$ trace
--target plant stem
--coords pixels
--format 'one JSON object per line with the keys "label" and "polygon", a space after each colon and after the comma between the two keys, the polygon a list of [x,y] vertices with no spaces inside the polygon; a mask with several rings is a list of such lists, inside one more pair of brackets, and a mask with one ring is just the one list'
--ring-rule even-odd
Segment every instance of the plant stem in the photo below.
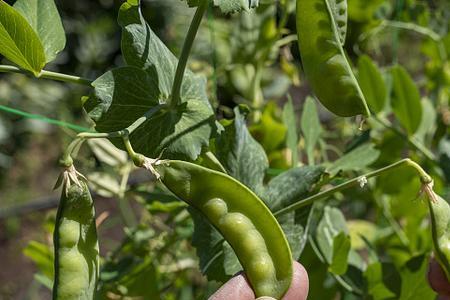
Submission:
{"label": "plant stem", "polygon": [[427,184],[431,183],[432,181],[431,177],[416,163],[410,159],[403,159],[403,160],[377,170],[355,178],[334,187],[330,189],[296,202],[274,213],[277,217],[290,212],[294,211],[310,204],[317,200],[321,200],[330,196],[337,192],[347,189],[356,185],[360,183],[361,179],[365,178],[367,179],[381,175],[387,173],[396,169],[403,166],[408,166],[414,168],[418,173],[420,177],[422,183]]}
{"label": "plant stem", "polygon": [[132,124],[125,129],[113,132],[105,133],[96,133],[84,132],[77,135],[77,137],[86,139],[99,138],[112,138],[123,137],[131,134],[146,121],[154,116],[158,112],[162,109],[166,107],[166,105],[158,105],[148,110],[143,116],[138,119]]}
{"label": "plant stem", "polygon": [[189,28],[178,63],[176,71],[173,85],[172,90],[172,99],[170,104],[172,108],[177,107],[180,101],[180,92],[183,80],[188,58],[191,51],[194,40],[200,25],[201,21],[206,10],[208,6],[208,0],[202,0],[198,6],[192,21]]}
{"label": "plant stem", "polygon": [[[50,71],[42,70],[38,77],[39,78],[49,79],[59,81],[73,83],[82,85],[91,86],[92,80],[86,78],[75,76],[54,72]],[[16,73],[35,76],[30,72],[19,68],[14,66],[6,65],[0,65],[0,73]]]}

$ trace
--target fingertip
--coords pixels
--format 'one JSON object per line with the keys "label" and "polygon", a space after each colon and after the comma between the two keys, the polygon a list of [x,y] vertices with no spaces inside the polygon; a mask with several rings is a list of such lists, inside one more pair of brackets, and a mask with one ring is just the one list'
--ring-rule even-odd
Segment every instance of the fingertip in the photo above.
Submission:
{"label": "fingertip", "polygon": [[306,300],[308,295],[309,285],[309,280],[307,272],[305,268],[298,262],[294,261],[293,265],[294,271],[291,286],[286,294],[283,298],[283,300]]}

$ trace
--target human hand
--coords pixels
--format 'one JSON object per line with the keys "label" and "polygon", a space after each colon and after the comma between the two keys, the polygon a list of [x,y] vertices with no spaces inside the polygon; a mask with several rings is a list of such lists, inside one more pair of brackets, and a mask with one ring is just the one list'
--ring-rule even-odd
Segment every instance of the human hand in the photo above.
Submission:
{"label": "human hand", "polygon": [[[238,300],[254,300],[255,296],[253,291],[243,274],[241,273],[232,278],[210,297],[209,300],[227,300],[231,299]],[[294,272],[291,286],[286,294],[283,298],[283,300],[306,300],[308,294],[309,282],[307,273],[303,266],[297,262],[294,262]]]}
{"label": "human hand", "polygon": [[450,283],[447,278],[444,271],[436,260],[432,258],[429,265],[428,276],[428,280],[433,290],[439,294],[439,300],[450,300]]}

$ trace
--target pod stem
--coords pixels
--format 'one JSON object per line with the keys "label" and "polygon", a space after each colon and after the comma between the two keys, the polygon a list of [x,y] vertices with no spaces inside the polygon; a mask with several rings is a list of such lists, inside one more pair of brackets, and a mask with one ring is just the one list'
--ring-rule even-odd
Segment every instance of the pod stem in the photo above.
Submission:
{"label": "pod stem", "polygon": [[[91,86],[92,80],[85,78],[77,76],[69,75],[50,71],[42,70],[39,75],[38,78],[48,79],[65,82],[78,84],[87,86]],[[32,73],[26,70],[21,69],[17,67],[8,65],[0,65],[0,73],[16,73],[28,75],[35,77]]]}
{"label": "pod stem", "polygon": [[303,207],[313,203],[315,201],[327,198],[337,192],[345,190],[354,186],[359,185],[362,187],[367,183],[367,179],[379,176],[383,174],[388,173],[401,167],[407,166],[413,168],[418,174],[420,178],[422,185],[422,191],[424,191],[429,195],[433,195],[432,189],[433,181],[430,175],[425,172],[422,167],[415,162],[408,158],[397,162],[382,168],[350,180],[327,190],[306,198],[298,201],[282,209],[275,212],[274,215],[278,217],[279,216],[292,212]]}

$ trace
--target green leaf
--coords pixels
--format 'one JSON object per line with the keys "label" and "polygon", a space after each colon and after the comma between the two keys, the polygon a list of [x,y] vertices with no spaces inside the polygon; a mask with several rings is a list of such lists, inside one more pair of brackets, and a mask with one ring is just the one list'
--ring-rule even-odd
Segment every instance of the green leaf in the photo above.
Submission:
{"label": "green leaf", "polygon": [[381,73],[373,61],[366,55],[364,55],[359,58],[358,63],[358,80],[362,90],[364,94],[369,107],[373,112],[377,113],[381,112],[384,108],[386,104],[387,96],[387,91],[385,83],[383,77]]}
{"label": "green leaf", "polygon": [[427,256],[423,255],[419,255],[410,259],[400,270],[401,280],[402,284],[401,289],[399,300],[414,300],[431,299],[435,299],[436,294],[430,287],[428,283],[426,274],[427,274],[429,260]]}
{"label": "green leaf", "polygon": [[420,125],[422,117],[422,110],[421,99],[419,91],[413,80],[406,70],[401,66],[396,66],[391,69],[391,73],[393,78],[393,92],[394,96],[392,100],[392,110],[409,135],[412,135],[416,132]]}
{"label": "green leaf", "polygon": [[380,154],[380,151],[376,149],[374,145],[370,143],[361,146],[351,151],[340,158],[334,162],[332,164],[327,170],[331,177],[336,176],[339,172],[354,171],[358,171],[363,169],[371,164],[377,160]]}
{"label": "green leaf", "polygon": [[323,215],[317,227],[316,238],[319,249],[328,264],[331,265],[333,258],[333,250],[334,238],[342,232],[346,235],[348,234],[348,230],[346,224],[345,218],[341,212],[337,208],[333,208],[328,206],[324,210]]}
{"label": "green leaf", "polygon": [[48,245],[35,241],[30,241],[23,251],[24,255],[30,258],[36,264],[38,268],[40,273],[47,278],[53,280],[54,273],[53,262],[54,257],[52,249]]}
{"label": "green leaf", "polygon": [[350,238],[346,233],[341,232],[333,238],[333,251],[332,260],[329,268],[332,273],[339,275],[345,274],[347,270],[348,266],[348,258],[351,247]]}
{"label": "green leaf", "polygon": [[240,111],[238,106],[234,109],[235,115],[235,119],[229,124],[225,126],[225,130],[221,134],[216,140],[216,153],[217,157],[227,171],[229,175],[237,179],[259,195],[262,190],[265,172],[268,167],[268,160],[263,148],[250,134],[245,123],[245,118]]}
{"label": "green leaf", "polygon": [[[219,6],[222,12],[226,14],[231,13],[238,12],[243,10],[248,11],[249,9],[257,7],[259,4],[259,0],[213,0],[214,5]],[[206,1],[212,1],[210,0],[184,0],[188,2],[189,7],[195,7],[199,6],[201,2]]]}
{"label": "green leaf", "polygon": [[425,144],[426,142],[426,136],[434,134],[435,130],[435,125],[437,117],[437,113],[431,100],[427,98],[423,98],[421,102],[422,105],[423,117],[419,126],[417,130],[414,135],[414,138],[418,140],[420,143]]}
{"label": "green leaf", "polygon": [[279,117],[279,108],[275,102],[269,102],[266,106],[263,112],[260,123],[257,124],[250,127],[250,131],[262,145],[267,153],[277,150],[284,146],[287,130],[286,126],[282,123]]}
{"label": "green leaf", "polygon": [[308,162],[309,165],[314,165],[314,150],[320,138],[322,130],[317,110],[317,107],[313,98],[311,97],[307,97],[304,106],[303,112],[301,118],[301,128],[304,136],[306,152],[307,152]]}
{"label": "green leaf", "polygon": [[[178,60],[173,54],[155,34],[142,16],[138,0],[129,0],[120,7],[118,20],[119,24],[122,28],[122,37],[121,46],[123,56],[127,64],[144,70],[157,77],[152,79],[158,84],[159,90],[159,102],[168,102],[169,100]],[[207,103],[206,84],[206,79],[202,76],[195,75],[190,70],[186,70],[181,91],[181,101],[196,100],[201,100]]]}
{"label": "green leaf", "polygon": [[[151,30],[141,15],[138,1],[131,0],[122,5],[119,14],[119,22],[123,28],[122,49],[124,57],[129,66],[113,70],[104,74],[93,83],[95,93],[85,102],[85,107],[91,117],[96,123],[96,130],[100,132],[112,132],[124,129],[146,114],[157,105],[164,104],[170,99],[170,93],[177,61],[175,57]],[[208,146],[211,136],[217,129],[213,111],[207,99],[205,78],[186,71],[181,92],[181,104],[174,109],[163,109],[148,119],[130,135],[130,141],[136,151],[151,157],[158,157],[163,153],[165,158],[195,160],[201,152],[202,148]],[[124,148],[121,140],[111,140],[117,147]]]}
{"label": "green leaf", "polygon": [[[225,261],[225,256],[223,250],[226,249],[225,242],[222,236],[207,220],[200,212],[193,208],[187,208],[192,217],[194,222],[194,233],[192,239],[192,244],[196,249],[200,264],[200,268],[203,274],[207,276],[209,281],[214,280],[220,282],[226,282],[232,274],[227,274],[225,270],[231,267],[226,268],[224,267]],[[229,258],[232,254],[228,253],[227,256],[228,265],[232,265]],[[229,247],[234,255],[230,245]]]}
{"label": "green leaf", "polygon": [[271,180],[266,187],[263,198],[272,210],[276,211],[304,198],[313,190],[315,186],[320,180],[324,172],[324,168],[320,166],[305,166],[303,167],[296,167],[284,172]]}
{"label": "green leaf", "polygon": [[401,280],[400,275],[393,264],[387,263],[381,263],[377,262],[372,264],[368,266],[364,274],[365,279],[367,284],[367,292],[373,300],[392,300],[397,299],[400,292]]}
{"label": "green leaf", "polygon": [[299,158],[298,157],[298,142],[297,125],[296,120],[293,103],[290,96],[288,101],[285,105],[283,109],[283,121],[287,129],[286,142],[286,146],[291,152],[291,157],[292,161],[291,165],[295,167],[298,165]]}
{"label": "green leaf", "polygon": [[14,9],[2,0],[0,0],[0,53],[12,62],[16,64],[20,67],[31,72],[36,76],[38,76],[45,65],[46,60],[43,46],[39,38],[33,28],[28,24],[27,20]]}
{"label": "green leaf", "polygon": [[54,0],[17,0],[13,7],[22,14],[37,34],[44,48],[47,63],[55,59],[58,53],[64,49],[66,42],[65,32],[56,6]]}
{"label": "green leaf", "polygon": [[297,0],[297,33],[303,67],[305,74],[316,96],[327,109],[340,116],[347,117],[362,114],[369,116],[370,112],[360,87],[353,73],[351,65],[347,58],[343,47],[345,39],[347,23],[347,0],[309,0]]}

